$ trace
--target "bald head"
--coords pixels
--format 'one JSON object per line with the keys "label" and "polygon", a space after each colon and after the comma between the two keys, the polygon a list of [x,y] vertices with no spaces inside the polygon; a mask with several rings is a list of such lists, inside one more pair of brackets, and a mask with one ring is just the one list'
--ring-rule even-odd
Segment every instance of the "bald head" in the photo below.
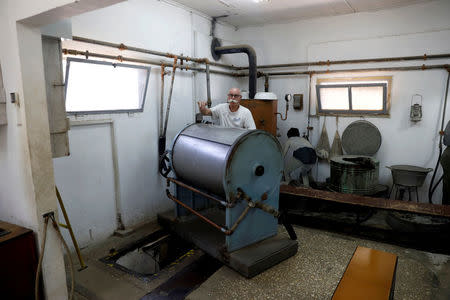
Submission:
{"label": "bald head", "polygon": [[239,88],[231,88],[228,93],[228,94],[241,95],[241,92]]}

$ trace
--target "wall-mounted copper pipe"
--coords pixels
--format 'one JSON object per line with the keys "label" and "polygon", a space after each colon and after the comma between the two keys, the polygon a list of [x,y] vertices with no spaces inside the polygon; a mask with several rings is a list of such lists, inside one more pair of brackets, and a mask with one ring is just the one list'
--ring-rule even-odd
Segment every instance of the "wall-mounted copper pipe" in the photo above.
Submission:
{"label": "wall-mounted copper pipe", "polygon": [[[72,49],[62,49],[63,55],[77,55],[84,56],[87,58],[91,57],[107,59],[114,60],[118,60],[122,62],[130,62],[146,64],[159,66],[163,64],[168,67],[173,67],[174,64],[168,61],[161,60],[145,59],[138,59],[120,56],[109,55],[91,52],[85,51],[80,51]],[[206,72],[206,69],[196,67],[186,64],[181,65],[180,63],[175,66],[181,70],[189,71],[189,70],[201,72]],[[240,73],[227,72],[216,70],[210,70],[210,73],[218,74],[227,76],[238,77]]]}
{"label": "wall-mounted copper pipe", "polygon": [[280,115],[281,120],[285,121],[287,119],[288,115],[288,107],[289,109],[288,103],[290,102],[286,102],[286,104],[285,117],[283,118],[282,114],[278,112],[274,114],[279,115]]}
{"label": "wall-mounted copper pipe", "polygon": [[[420,60],[441,59],[445,59],[450,58],[450,53],[445,54],[429,55],[426,54],[419,56],[390,57],[386,58],[377,58],[363,59],[349,60],[319,61],[311,62],[291,63],[281,64],[263,65],[257,66],[258,69],[271,68],[279,68],[300,67],[323,66],[328,66],[334,64],[348,64],[371,63],[389,62],[404,61]],[[239,67],[235,70],[244,70],[248,69],[248,67]]]}
{"label": "wall-mounted copper pipe", "polygon": [[[186,56],[181,55],[177,55],[171,53],[152,50],[130,46],[124,45],[123,43],[119,44],[102,41],[91,39],[76,36],[72,36],[72,40],[86,43],[116,48],[120,50],[126,50],[148,54],[152,55],[161,56],[169,58],[173,58],[176,56],[181,60],[188,61],[205,64],[205,58],[197,58]],[[238,67],[231,65],[213,62],[209,62],[210,65],[233,70],[237,70]]]}

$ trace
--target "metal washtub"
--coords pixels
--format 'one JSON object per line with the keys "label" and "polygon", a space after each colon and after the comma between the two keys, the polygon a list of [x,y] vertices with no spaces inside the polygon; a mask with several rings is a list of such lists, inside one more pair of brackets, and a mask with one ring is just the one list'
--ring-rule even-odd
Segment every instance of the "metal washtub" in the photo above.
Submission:
{"label": "metal washtub", "polygon": [[418,187],[422,186],[428,173],[434,169],[430,168],[426,168],[410,165],[394,165],[392,166],[386,166],[391,170],[392,174],[393,182],[394,185],[398,185],[410,187]]}

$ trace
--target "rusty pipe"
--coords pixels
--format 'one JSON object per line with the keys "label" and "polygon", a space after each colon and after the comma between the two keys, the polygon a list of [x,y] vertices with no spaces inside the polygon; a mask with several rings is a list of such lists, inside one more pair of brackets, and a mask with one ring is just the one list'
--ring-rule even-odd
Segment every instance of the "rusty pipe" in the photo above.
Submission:
{"label": "rusty pipe", "polygon": [[176,71],[177,65],[177,57],[174,57],[174,62],[172,66],[173,66],[171,82],[167,104],[165,120],[163,132],[162,136],[165,138],[166,136],[168,121],[170,113],[171,100],[172,98],[173,88]]}
{"label": "rusty pipe", "polygon": [[265,92],[269,92],[269,76],[268,74],[264,74],[265,80],[264,86],[265,88]]}
{"label": "rusty pipe", "polygon": [[165,66],[163,63],[161,66],[161,85],[160,104],[160,119],[159,134],[161,135],[163,131],[163,112],[164,94],[164,84],[165,70]]}
{"label": "rusty pipe", "polygon": [[[103,41],[86,38],[76,36],[72,36],[72,40],[86,43],[116,48],[120,50],[126,50],[148,54],[152,55],[161,56],[169,58],[173,58],[176,56],[181,60],[194,62],[199,63],[205,63],[205,58],[197,58],[186,56],[181,55],[177,55],[167,52],[163,52],[141,48],[126,45],[122,43],[119,44]],[[237,70],[238,67],[231,65],[213,62],[209,63],[214,66],[225,68],[233,70]]]}
{"label": "rusty pipe", "polygon": [[[277,76],[298,75],[302,75],[306,76],[312,74],[322,74],[335,73],[356,72],[360,72],[383,71],[412,71],[440,69],[445,69],[449,68],[449,64],[441,64],[437,65],[423,65],[419,66],[397,67],[373,68],[363,68],[351,69],[329,70],[325,70],[303,71],[298,71],[278,72],[274,72],[264,73],[270,76]],[[245,74],[242,75],[245,76]]]}
{"label": "rusty pipe", "polygon": [[[114,60],[118,60],[122,62],[129,62],[160,66],[162,64],[168,67],[173,67],[173,63],[164,60],[144,59],[137,59],[128,57],[120,56],[109,55],[92,52],[84,51],[80,51],[72,49],[62,49],[62,53],[65,55],[77,55],[84,56],[87,58],[91,57],[107,59]],[[190,71],[206,72],[206,70],[202,68],[195,67],[191,65],[186,65],[176,64],[176,67],[181,70]],[[240,73],[226,72],[218,70],[210,70],[210,73],[218,74],[227,76],[238,77]]]}
{"label": "rusty pipe", "polygon": [[286,103],[285,117],[283,118],[282,114],[277,112],[277,113],[274,114],[279,115],[280,115],[281,120],[285,121],[286,120],[288,116],[289,103],[287,100]]}
{"label": "rusty pipe", "polygon": [[191,186],[188,185],[180,181],[170,177],[168,177],[167,180],[168,182],[172,182],[184,188],[188,189],[209,199],[217,202],[226,207],[233,207],[231,204],[224,201],[216,198]]}
{"label": "rusty pipe", "polygon": [[226,229],[226,228],[219,225],[213,222],[213,221],[202,215],[176,198],[171,194],[170,193],[168,189],[166,189],[166,193],[170,200],[171,199],[173,201],[177,203],[189,211],[197,216],[201,219],[209,224],[223,233],[227,235],[229,235],[231,234],[230,230]]}
{"label": "rusty pipe", "polygon": [[211,100],[211,94],[210,79],[210,75],[209,62],[210,61],[206,60],[205,65],[206,74],[206,78],[207,96],[207,104],[208,108],[211,108],[212,103]]}
{"label": "rusty pipe", "polygon": [[[348,64],[371,63],[389,62],[404,61],[420,60],[439,59],[443,59],[450,58],[450,53],[445,54],[427,55],[426,54],[417,56],[394,57],[382,58],[359,59],[353,60],[339,60],[329,61],[331,60],[323,61],[308,62],[292,63],[281,64],[263,65],[257,66],[258,69],[279,68],[300,67],[323,66],[328,66],[334,64]],[[248,69],[248,67],[239,67],[234,70],[244,70]]]}

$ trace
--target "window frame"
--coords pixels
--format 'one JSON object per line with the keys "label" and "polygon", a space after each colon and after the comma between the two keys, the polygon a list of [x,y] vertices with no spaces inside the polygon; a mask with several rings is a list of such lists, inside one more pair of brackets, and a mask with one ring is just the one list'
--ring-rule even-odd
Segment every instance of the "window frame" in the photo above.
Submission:
{"label": "window frame", "polygon": [[147,75],[145,81],[145,88],[141,105],[141,107],[137,109],[124,109],[110,110],[78,111],[67,111],[67,107],[65,112],[69,115],[76,115],[99,114],[105,114],[128,113],[135,113],[144,111],[145,102],[147,95],[151,67],[146,66],[129,64],[117,63],[107,61],[103,61],[84,59],[72,57],[66,57],[66,65],[64,99],[64,105],[66,105],[67,88],[68,88],[69,82],[70,62],[77,62],[93,64],[100,65],[109,65],[115,67],[121,67],[137,69],[143,69],[147,71]]}
{"label": "window frame", "polygon": [[[331,115],[347,116],[351,117],[364,115],[371,116],[389,117],[390,105],[390,92],[392,77],[390,76],[381,76],[379,77],[370,77],[348,78],[325,78],[317,80],[316,89],[316,102],[317,114],[322,116]],[[352,110],[352,87],[372,87],[374,86],[383,87],[383,108],[380,110]],[[349,109],[339,110],[332,109],[332,110],[322,108],[320,96],[320,90],[323,88],[343,88],[341,87],[348,88],[348,93]],[[322,84],[325,82],[334,82],[331,84]],[[367,83],[358,83],[358,81],[364,81]],[[339,83],[340,81],[345,82],[352,82],[350,83]]]}

